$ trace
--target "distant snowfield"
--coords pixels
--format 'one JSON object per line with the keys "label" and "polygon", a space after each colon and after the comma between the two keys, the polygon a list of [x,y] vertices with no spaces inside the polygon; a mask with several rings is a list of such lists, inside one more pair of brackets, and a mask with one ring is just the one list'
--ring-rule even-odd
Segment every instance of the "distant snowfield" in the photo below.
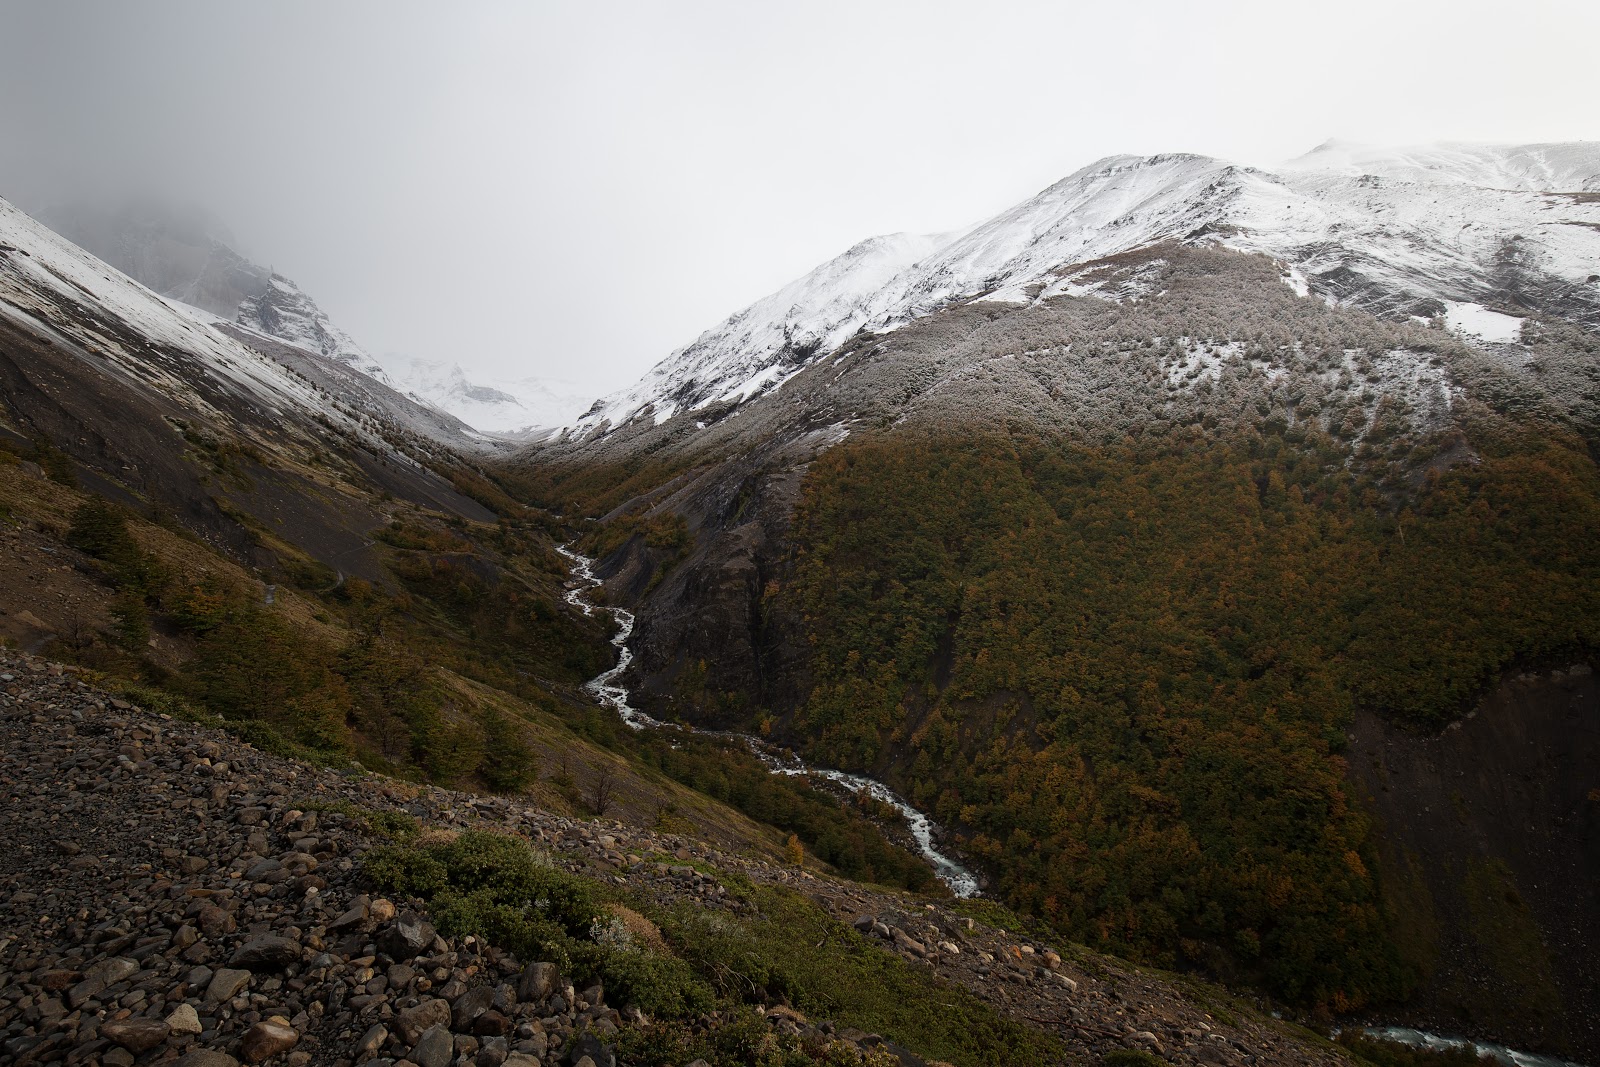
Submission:
{"label": "distant snowfield", "polygon": [[470,378],[458,364],[388,353],[381,360],[394,386],[414,399],[442,411],[481,432],[500,435],[528,434],[575,423],[594,404],[595,396],[571,382],[545,378]]}
{"label": "distant snowfield", "polygon": [[1285,283],[1303,295],[1386,304],[1386,310],[1430,314],[1443,303],[1452,330],[1487,344],[1515,342],[1521,321],[1483,307],[1496,288],[1496,269],[1508,256],[1581,290],[1600,261],[1600,142],[1505,146],[1449,144],[1388,150],[1331,141],[1271,172],[1200,155],[1113,156],[1084,168],[984,223],[948,234],[872,237],[734,315],[661,361],[634,385],[608,396],[571,424],[578,436],[605,432],[647,413],[657,422],[719,402],[744,402],[778,388],[811,361],[830,353],[857,331],[887,332],[948,305],[976,299],[1019,304],[1066,294],[1138,300],[1138,286],[1103,292],[1084,265],[1166,241],[1211,244],[1272,256],[1285,266]]}

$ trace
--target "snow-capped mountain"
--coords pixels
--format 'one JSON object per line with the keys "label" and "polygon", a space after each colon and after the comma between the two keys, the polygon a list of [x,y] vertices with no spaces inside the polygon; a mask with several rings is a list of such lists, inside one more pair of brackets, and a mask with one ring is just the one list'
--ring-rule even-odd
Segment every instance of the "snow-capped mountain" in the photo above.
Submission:
{"label": "snow-capped mountain", "polygon": [[712,404],[750,399],[783,383],[816,355],[832,350],[863,324],[860,315],[864,303],[918,261],[947,244],[953,234],[915,235],[905,233],[869,238],[769,296],[740,311],[655,366],[634,386],[595,402],[578,424],[583,427],[620,423],[649,406],[658,422],[679,410],[690,410]]}
{"label": "snow-capped mountain", "polygon": [[420,402],[447,413],[478,430],[498,434],[525,434],[566,425],[583,413],[593,402],[593,393],[580,392],[576,387],[563,381],[537,378],[473,380],[458,364],[400,356],[385,357],[389,374],[396,387]]}
{"label": "snow-capped mountain", "polygon": [[246,297],[238,306],[236,320],[239,324],[332,359],[387,385],[394,385],[381,365],[342,330],[292,281],[275,273],[270,275],[264,288],[254,295]]}
{"label": "snow-capped mountain", "polygon": [[[294,287],[271,276],[272,294],[257,301],[257,309],[272,308],[268,319],[300,341],[286,340],[251,324],[238,324],[157,293],[0,199],[0,315],[25,332],[47,338],[101,375],[110,375],[144,394],[155,393],[198,414],[249,430],[253,427],[310,438],[329,425],[352,436],[375,454],[393,454],[394,446],[382,436],[387,429],[462,446],[476,446],[465,426],[406,398],[337,350],[325,354],[302,339],[316,335],[315,316],[293,300]],[[265,350],[277,347],[282,358],[272,358]],[[326,334],[335,343],[342,334]]]}
{"label": "snow-capped mountain", "polygon": [[1600,142],[1512,146],[1448,145],[1387,151],[1331,142],[1271,172],[1198,155],[1113,156],[1086,167],[970,230],[929,237],[895,235],[866,241],[737,314],[658,364],[640,382],[595,404],[573,427],[579,437],[614,428],[648,412],[658,422],[678,412],[752,399],[775,388],[859,330],[886,332],[945,307],[973,299],[1027,302],[1094,290],[1088,274],[1099,260],[1166,242],[1217,245],[1270,256],[1282,264],[1289,285],[1391,317],[1431,317],[1500,303],[1502,315],[1531,300],[1591,326],[1600,324]]}
{"label": "snow-capped mountain", "polygon": [[54,206],[41,214],[42,220],[62,235],[163,296],[339,362],[386,385],[393,385],[383,368],[292,281],[236,252],[232,235],[219,221],[196,209],[182,209],[160,200],[131,199],[114,208],[81,203]]}
{"label": "snow-capped mountain", "polygon": [[495,514],[460,491],[453,481],[495,445],[448,416],[420,405],[345,363],[159,295],[0,199],[0,436],[9,450],[55,455],[83,488],[163,514],[241,563],[271,569],[286,559],[314,559],[337,574],[386,581],[370,532],[412,507],[490,521]]}

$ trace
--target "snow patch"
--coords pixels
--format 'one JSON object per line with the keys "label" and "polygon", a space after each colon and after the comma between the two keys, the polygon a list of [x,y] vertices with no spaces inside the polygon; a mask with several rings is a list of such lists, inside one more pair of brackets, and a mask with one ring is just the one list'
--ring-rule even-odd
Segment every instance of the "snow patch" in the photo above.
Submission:
{"label": "snow patch", "polygon": [[1459,335],[1492,344],[1503,344],[1516,343],[1520,338],[1523,318],[1493,311],[1479,304],[1467,302],[1447,302],[1445,321],[1448,328]]}

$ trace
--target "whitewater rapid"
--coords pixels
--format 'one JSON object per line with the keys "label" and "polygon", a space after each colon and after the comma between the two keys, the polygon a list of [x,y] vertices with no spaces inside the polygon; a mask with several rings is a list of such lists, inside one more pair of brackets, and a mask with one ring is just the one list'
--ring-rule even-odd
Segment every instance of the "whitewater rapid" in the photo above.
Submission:
{"label": "whitewater rapid", "polygon": [[[866,777],[837,770],[811,766],[790,753],[752,735],[725,731],[701,731],[677,724],[664,723],[631,706],[627,687],[620,682],[634,658],[628,645],[636,619],[630,611],[608,607],[619,627],[611,642],[618,650],[617,663],[585,684],[585,689],[601,704],[614,710],[625,724],[635,730],[668,728],[741,742],[775,774],[825,779],[893,807],[901,815],[923,858],[955,896],[963,898],[977,895],[980,887],[976,875],[934,847],[937,827],[930,819],[882,783]],[[589,592],[603,583],[591,570],[595,561],[559,544],[556,550],[572,564],[571,573],[581,584],[568,589],[565,600],[587,617],[598,610],[588,597]]]}

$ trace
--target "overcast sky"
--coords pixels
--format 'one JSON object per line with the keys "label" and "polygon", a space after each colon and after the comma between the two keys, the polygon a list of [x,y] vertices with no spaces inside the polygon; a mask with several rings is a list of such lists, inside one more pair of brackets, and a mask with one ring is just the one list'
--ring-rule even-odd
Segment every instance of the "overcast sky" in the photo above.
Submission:
{"label": "overcast sky", "polygon": [[1103,155],[1183,150],[1270,166],[1334,136],[1366,142],[1579,140],[1600,138],[1600,4],[1589,0],[1298,3],[1147,0],[1140,2],[667,2],[475,3],[0,0],[0,193],[27,208],[88,182],[104,191],[152,185],[216,213],[233,230],[243,251],[296,280],[367,349],[452,360],[487,377],[536,375],[573,382],[595,395],[618,388],[728,314],[873,233],[946,230],[985,218]]}

